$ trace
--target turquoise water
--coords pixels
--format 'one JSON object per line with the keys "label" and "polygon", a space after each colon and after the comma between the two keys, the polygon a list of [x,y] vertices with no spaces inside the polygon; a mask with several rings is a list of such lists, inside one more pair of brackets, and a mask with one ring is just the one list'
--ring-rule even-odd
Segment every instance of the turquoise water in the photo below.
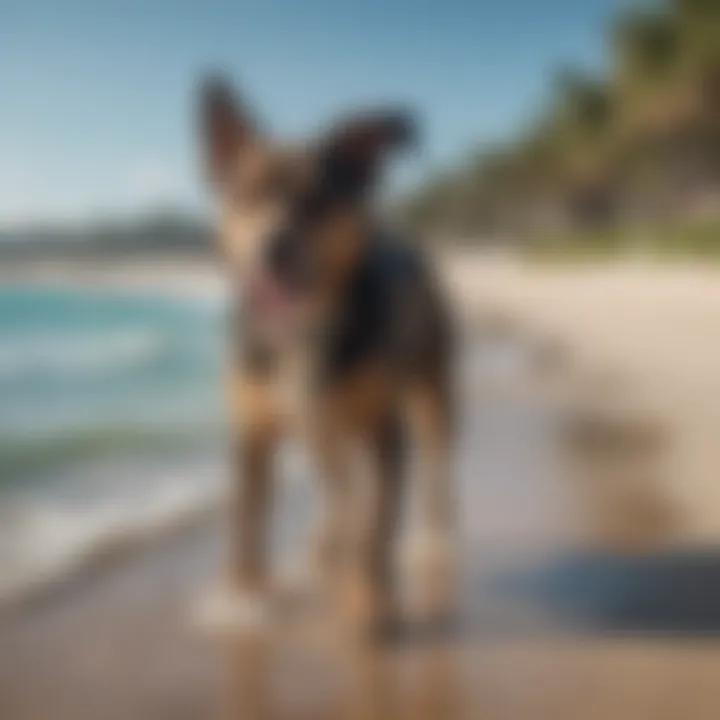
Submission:
{"label": "turquoise water", "polygon": [[4,486],[26,482],[100,458],[119,459],[135,454],[154,455],[204,446],[217,435],[222,415],[218,395],[221,314],[217,306],[206,302],[24,286],[0,287],[0,483]]}
{"label": "turquoise water", "polygon": [[[111,524],[115,533],[123,523],[131,525],[142,512],[145,524],[152,524],[152,513],[166,514],[170,505],[182,505],[181,499],[198,498],[217,480],[226,435],[220,383],[223,315],[221,302],[125,292],[0,284],[0,545],[12,556],[0,559],[22,568],[40,559],[49,566],[48,547],[67,544],[65,555],[97,541]],[[0,578],[0,590],[8,575]]]}

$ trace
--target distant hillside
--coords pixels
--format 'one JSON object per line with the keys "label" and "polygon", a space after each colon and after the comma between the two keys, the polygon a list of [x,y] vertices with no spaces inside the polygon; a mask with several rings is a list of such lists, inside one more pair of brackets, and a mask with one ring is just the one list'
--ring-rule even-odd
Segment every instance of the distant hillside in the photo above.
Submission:
{"label": "distant hillside", "polygon": [[87,223],[48,223],[31,225],[0,231],[0,262],[27,260],[78,259],[89,259],[152,255],[195,255],[205,257],[211,255],[210,226],[201,218],[174,212],[158,212],[144,217],[124,220],[106,220]]}

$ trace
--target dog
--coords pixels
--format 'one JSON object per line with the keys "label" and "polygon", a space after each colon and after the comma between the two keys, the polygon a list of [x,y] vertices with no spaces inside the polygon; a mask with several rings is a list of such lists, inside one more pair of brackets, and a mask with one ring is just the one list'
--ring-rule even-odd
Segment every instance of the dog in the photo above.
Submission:
{"label": "dog", "polygon": [[[420,456],[422,529],[419,551],[429,564],[449,565],[452,556],[453,502],[449,463],[453,429],[453,337],[448,306],[437,281],[417,246],[394,236],[377,220],[373,199],[382,169],[392,154],[415,143],[417,131],[411,115],[399,110],[358,113],[333,125],[318,138],[300,147],[284,148],[270,138],[224,78],[214,76],[201,84],[199,103],[200,146],[205,175],[218,210],[217,243],[233,284],[231,395],[237,474],[232,502],[230,578],[237,608],[260,607],[268,585],[267,528],[271,513],[271,458],[284,432],[300,431],[317,463],[323,504],[314,557],[326,578],[344,574],[342,604],[357,627],[367,630],[384,627],[397,612],[397,587],[393,558],[405,488],[405,460],[412,440]],[[351,448],[362,448],[368,469],[361,481],[352,478]],[[351,491],[355,482],[363,482],[367,497],[360,529],[353,533],[360,511]]]}

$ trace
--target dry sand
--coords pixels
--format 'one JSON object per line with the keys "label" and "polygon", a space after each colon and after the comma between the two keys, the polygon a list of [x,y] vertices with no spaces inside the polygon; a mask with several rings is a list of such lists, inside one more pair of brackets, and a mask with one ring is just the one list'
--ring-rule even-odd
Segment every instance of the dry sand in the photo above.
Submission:
{"label": "dry sand", "polygon": [[671,444],[666,475],[667,489],[683,517],[679,542],[714,543],[720,539],[720,268],[690,265],[675,266],[637,260],[611,265],[572,265],[561,267],[527,265],[508,258],[487,259],[471,253],[452,258],[448,263],[452,286],[464,305],[479,308],[491,306],[517,320],[528,332],[557,340],[567,351],[569,361],[565,370],[567,379],[598,395],[611,393],[667,426]]}

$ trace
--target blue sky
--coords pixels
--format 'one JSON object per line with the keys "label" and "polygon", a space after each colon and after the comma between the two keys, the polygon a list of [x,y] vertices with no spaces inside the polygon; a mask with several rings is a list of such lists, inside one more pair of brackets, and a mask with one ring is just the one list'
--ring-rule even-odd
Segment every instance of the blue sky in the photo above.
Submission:
{"label": "blue sky", "polygon": [[159,204],[199,205],[203,194],[197,175],[192,120],[194,83],[205,68],[222,68],[237,81],[275,132],[291,136],[312,132],[334,114],[368,103],[406,103],[418,109],[424,130],[424,152],[404,170],[410,182],[431,168],[460,159],[474,147],[506,137],[528,121],[546,93],[554,67],[570,61],[592,68],[602,65],[603,30],[619,0],[333,0],[123,0],[0,0],[0,224],[36,219],[134,212]]}

